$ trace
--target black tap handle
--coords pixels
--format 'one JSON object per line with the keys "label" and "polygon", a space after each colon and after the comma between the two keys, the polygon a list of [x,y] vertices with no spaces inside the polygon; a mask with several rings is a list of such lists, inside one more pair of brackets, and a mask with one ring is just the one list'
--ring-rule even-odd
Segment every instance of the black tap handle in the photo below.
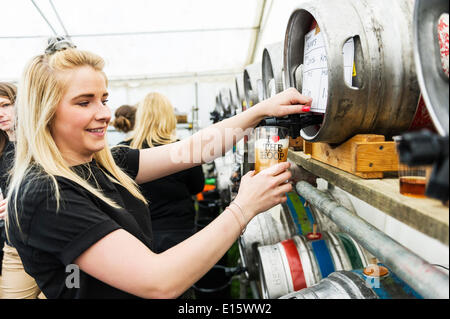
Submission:
{"label": "black tap handle", "polygon": [[[393,137],[397,142],[397,146],[400,162],[404,163],[411,166],[429,165],[441,157],[445,156],[446,151],[448,157],[448,136],[443,138],[426,130],[421,130],[423,131],[415,132],[405,133],[398,137]],[[447,147],[444,147],[446,143]]]}
{"label": "black tap handle", "polygon": [[405,133],[393,139],[397,141],[397,148],[399,155],[400,162],[413,167],[423,165],[433,165],[433,169],[429,180],[427,184],[426,195],[429,197],[438,199],[445,203],[449,200],[449,136],[442,137],[425,130],[418,132]]}
{"label": "black tap handle", "polygon": [[289,129],[289,136],[294,139],[300,136],[300,130],[304,128],[309,126],[321,124],[323,120],[323,115],[305,114],[298,114],[294,115],[291,115],[287,117],[281,118],[271,117],[263,119],[257,126],[278,126],[285,127]]}

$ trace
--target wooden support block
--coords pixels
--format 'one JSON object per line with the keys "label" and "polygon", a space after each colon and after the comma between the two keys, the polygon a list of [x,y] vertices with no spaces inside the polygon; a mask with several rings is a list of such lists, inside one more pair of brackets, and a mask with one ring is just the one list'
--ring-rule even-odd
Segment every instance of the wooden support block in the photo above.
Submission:
{"label": "wooden support block", "polygon": [[289,147],[291,147],[296,151],[302,151],[303,149],[303,144],[304,141],[302,137],[299,137],[295,139],[291,138],[289,138]]}
{"label": "wooden support block", "polygon": [[398,157],[395,142],[385,141],[385,137],[381,135],[367,134],[361,134],[355,136],[342,144],[338,146],[333,147],[325,143],[313,143],[304,141],[303,150],[304,154],[310,154],[312,158],[348,172],[360,177],[368,179],[373,178],[383,178],[383,172],[392,171],[398,171]]}

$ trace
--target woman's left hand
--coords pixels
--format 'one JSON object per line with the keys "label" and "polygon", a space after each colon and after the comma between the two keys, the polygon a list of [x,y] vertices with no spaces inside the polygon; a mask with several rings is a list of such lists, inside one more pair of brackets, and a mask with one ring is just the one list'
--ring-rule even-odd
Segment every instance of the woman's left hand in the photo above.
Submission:
{"label": "woman's left hand", "polygon": [[0,220],[4,220],[6,216],[6,214],[7,200],[5,199],[1,200],[0,201]]}
{"label": "woman's left hand", "polygon": [[270,98],[259,103],[259,106],[258,106],[267,117],[283,117],[287,115],[301,113],[306,113],[310,111],[311,104],[312,102],[312,98],[302,95],[297,89],[293,88],[289,88],[284,91]]}

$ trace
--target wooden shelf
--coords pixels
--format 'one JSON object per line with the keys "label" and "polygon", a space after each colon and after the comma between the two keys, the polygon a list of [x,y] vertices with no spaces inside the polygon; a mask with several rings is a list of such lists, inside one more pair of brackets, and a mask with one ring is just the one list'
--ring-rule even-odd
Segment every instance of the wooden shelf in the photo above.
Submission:
{"label": "wooden shelf", "polygon": [[319,161],[313,159],[308,155],[302,152],[295,152],[290,149],[288,153],[288,159],[302,167],[313,174],[326,180],[333,185],[337,186],[374,207],[375,207],[396,219],[413,228],[429,236],[438,240],[446,245],[449,245],[449,208],[443,205],[440,201],[432,199],[420,199],[404,196],[399,193],[398,178],[390,177],[379,179],[363,179]]}

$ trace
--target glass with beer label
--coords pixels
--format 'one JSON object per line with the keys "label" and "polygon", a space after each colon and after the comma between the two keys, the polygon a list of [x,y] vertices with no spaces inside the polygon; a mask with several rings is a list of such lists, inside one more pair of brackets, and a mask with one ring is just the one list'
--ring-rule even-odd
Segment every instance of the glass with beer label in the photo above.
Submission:
{"label": "glass with beer label", "polygon": [[262,126],[255,129],[255,174],[256,174],[265,169],[281,162],[286,162],[289,144],[288,128],[273,126]]}

